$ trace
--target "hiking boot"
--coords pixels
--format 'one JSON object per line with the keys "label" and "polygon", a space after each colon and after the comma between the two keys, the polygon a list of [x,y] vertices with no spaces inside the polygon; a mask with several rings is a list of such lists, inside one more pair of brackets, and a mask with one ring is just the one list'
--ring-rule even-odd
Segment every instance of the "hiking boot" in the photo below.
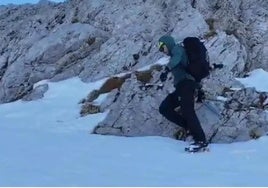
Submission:
{"label": "hiking boot", "polygon": [[195,142],[191,144],[187,147],[186,146],[185,151],[190,152],[196,152],[205,151],[209,151],[208,147],[208,143],[206,142],[200,141],[196,141],[198,142]]}

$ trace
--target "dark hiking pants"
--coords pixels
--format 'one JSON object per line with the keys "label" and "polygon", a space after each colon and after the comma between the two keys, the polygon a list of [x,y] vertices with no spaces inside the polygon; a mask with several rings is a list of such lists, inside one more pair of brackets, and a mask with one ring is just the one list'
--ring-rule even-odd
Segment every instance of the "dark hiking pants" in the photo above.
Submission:
{"label": "dark hiking pants", "polygon": [[[159,108],[159,112],[170,121],[182,127],[187,130],[189,130],[195,141],[202,141],[206,142],[205,134],[204,133],[194,109],[194,96],[195,92],[196,84],[194,81],[190,80],[182,80],[176,87],[175,91],[167,96],[163,101],[160,106]],[[181,114],[175,111],[176,106],[177,107],[180,106]]]}

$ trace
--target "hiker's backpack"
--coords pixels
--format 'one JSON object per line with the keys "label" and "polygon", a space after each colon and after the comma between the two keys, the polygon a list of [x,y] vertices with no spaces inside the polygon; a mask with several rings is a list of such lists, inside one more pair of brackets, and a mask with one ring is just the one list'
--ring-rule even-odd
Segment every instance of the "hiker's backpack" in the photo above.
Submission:
{"label": "hiker's backpack", "polygon": [[183,40],[183,44],[187,54],[189,62],[188,63],[186,68],[187,72],[188,72],[194,77],[197,82],[200,82],[201,80],[209,75],[210,67],[208,57],[207,50],[203,43],[196,37],[188,37]]}

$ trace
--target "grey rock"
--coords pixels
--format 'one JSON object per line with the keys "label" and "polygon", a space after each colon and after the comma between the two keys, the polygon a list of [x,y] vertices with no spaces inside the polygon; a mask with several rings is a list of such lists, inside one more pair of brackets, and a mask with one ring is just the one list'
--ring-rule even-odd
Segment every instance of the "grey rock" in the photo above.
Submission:
{"label": "grey rock", "polygon": [[262,93],[256,92],[254,88],[245,88],[247,89],[242,89],[238,91],[230,91],[224,94],[230,99],[225,103],[225,109],[221,112],[223,112],[224,118],[222,124],[222,126],[218,128],[217,133],[213,138],[213,141],[222,142],[226,142],[243,141],[253,139],[255,139],[256,134],[259,137],[264,136],[268,128],[267,124],[268,118],[267,107],[264,103],[264,99],[268,98],[268,93]]}
{"label": "grey rock", "polygon": [[206,0],[197,1],[197,8],[201,13],[204,16],[205,20],[211,19],[214,21],[210,28],[216,31],[225,31],[228,35],[232,35],[239,39],[240,43],[245,47],[248,55],[247,62],[246,71],[261,67],[267,70],[267,63],[264,61],[266,56],[265,49],[264,47],[268,40],[267,33],[268,28],[267,25],[268,16],[267,14],[268,2],[265,0],[256,1],[244,0],[239,0],[235,1],[229,0],[214,1]]}
{"label": "grey rock", "polygon": [[235,79],[244,69],[246,65],[247,54],[245,49],[234,36],[230,36],[225,34],[224,32],[221,32],[214,37],[209,39],[205,44],[208,50],[210,63],[213,64],[222,64],[225,66],[221,69],[217,69],[213,71],[208,79],[204,79],[204,86],[205,90],[213,95],[221,95],[224,88],[229,87],[233,87],[238,84]]}
{"label": "grey rock", "polygon": [[28,94],[23,97],[22,100],[26,101],[30,101],[40,99],[44,97],[45,92],[49,89],[48,84],[42,84],[44,85],[40,85],[35,88]]}
{"label": "grey rock", "polygon": [[[2,102],[8,102],[17,99],[25,94],[33,84],[43,79],[53,78],[57,74],[62,73],[63,75],[64,70],[76,64],[78,60],[88,56],[94,48],[88,42],[89,39],[103,36],[104,38],[105,33],[89,25],[76,23],[78,24],[68,24],[64,25],[40,40],[35,42],[24,55],[15,60],[10,66],[8,66],[1,81],[0,98]],[[79,74],[82,68],[77,71],[70,71],[64,74],[71,74],[71,75],[65,77],[75,76]],[[27,90],[23,88],[25,84],[28,86]],[[100,42],[103,39],[99,39]]]}
{"label": "grey rock", "polygon": [[0,79],[1,79],[7,68],[8,64],[8,58],[5,56],[0,56]]}
{"label": "grey rock", "polygon": [[180,12],[179,17],[182,20],[178,22],[177,22],[172,33],[172,34],[178,41],[182,41],[185,38],[191,36],[200,37],[201,39],[204,35],[206,33],[209,31],[209,27],[205,21],[201,13],[194,9],[188,7],[188,9],[185,9],[184,12]]}

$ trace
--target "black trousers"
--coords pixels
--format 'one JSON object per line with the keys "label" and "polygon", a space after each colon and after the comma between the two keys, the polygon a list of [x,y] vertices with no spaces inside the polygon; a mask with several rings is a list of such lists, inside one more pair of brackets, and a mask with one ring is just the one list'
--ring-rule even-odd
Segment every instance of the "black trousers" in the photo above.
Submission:
{"label": "black trousers", "polygon": [[[201,141],[206,142],[206,138],[203,130],[194,109],[194,96],[195,92],[196,84],[194,81],[190,80],[182,80],[176,87],[175,91],[167,96],[163,101],[160,106],[159,108],[159,112],[170,121],[184,128],[184,129],[189,130],[195,141]],[[175,108],[179,107],[180,106],[181,113],[175,112]]]}

